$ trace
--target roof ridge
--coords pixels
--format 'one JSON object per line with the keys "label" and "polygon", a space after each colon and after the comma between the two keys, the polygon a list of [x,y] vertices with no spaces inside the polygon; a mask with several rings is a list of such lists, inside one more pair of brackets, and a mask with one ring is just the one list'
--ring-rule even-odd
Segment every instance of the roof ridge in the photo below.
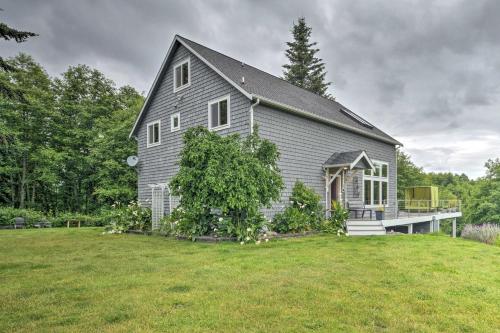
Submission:
{"label": "roof ridge", "polygon": [[320,95],[302,87],[300,87],[282,78],[265,71],[242,61],[211,48],[192,40],[180,35],[176,35],[178,37],[190,42],[198,45],[218,54],[219,54],[234,61],[243,63],[246,66],[251,67],[256,70],[274,78],[278,79],[284,82],[289,85],[302,90],[308,93],[321,98],[331,103],[334,103],[341,107],[350,110],[352,113],[353,111],[343,105],[339,102]]}

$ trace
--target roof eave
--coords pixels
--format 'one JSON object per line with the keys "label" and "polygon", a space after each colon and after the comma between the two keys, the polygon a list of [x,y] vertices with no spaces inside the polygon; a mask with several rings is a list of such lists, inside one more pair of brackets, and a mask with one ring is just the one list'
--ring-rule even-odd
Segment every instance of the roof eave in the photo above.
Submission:
{"label": "roof eave", "polygon": [[276,107],[280,109],[300,115],[309,118],[325,123],[332,125],[336,127],[350,131],[364,136],[376,139],[380,141],[394,145],[403,146],[403,144],[396,140],[382,137],[345,124],[326,118],[317,115],[301,109],[282,103],[269,99],[259,95],[253,95],[253,99],[260,99],[261,104],[265,104]]}

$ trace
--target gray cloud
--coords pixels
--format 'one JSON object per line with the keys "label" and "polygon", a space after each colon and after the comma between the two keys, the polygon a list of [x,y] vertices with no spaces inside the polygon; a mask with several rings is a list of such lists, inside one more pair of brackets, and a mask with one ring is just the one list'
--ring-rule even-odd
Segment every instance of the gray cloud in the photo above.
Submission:
{"label": "gray cloud", "polygon": [[229,0],[207,1],[66,1],[62,0],[22,1],[9,0],[1,4],[0,20],[19,28],[36,32],[41,35],[22,44],[1,41],[0,56],[11,56],[20,51],[30,53],[53,75],[58,75],[70,65],[85,63],[97,68],[116,81],[118,85],[128,84],[147,92],[175,33],[183,35],[276,75],[281,75],[286,41],[290,39],[291,23],[300,16],[304,16],[313,29],[313,39],[319,43],[320,55],[327,64],[328,80],[333,82],[331,92],[343,103],[400,140],[417,161],[428,170],[465,172],[474,177],[482,175],[484,160],[500,155],[500,69],[498,32],[500,28],[500,2],[494,0],[460,1],[308,1],[237,1]]}

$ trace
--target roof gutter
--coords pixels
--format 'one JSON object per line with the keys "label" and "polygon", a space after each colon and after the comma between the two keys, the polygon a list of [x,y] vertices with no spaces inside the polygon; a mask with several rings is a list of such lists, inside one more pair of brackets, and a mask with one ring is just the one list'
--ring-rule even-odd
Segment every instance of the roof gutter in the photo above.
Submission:
{"label": "roof gutter", "polygon": [[401,142],[387,138],[382,137],[378,135],[366,132],[357,128],[347,125],[341,123],[330,119],[319,116],[301,109],[295,108],[285,104],[277,102],[273,100],[257,95],[253,95],[253,98],[259,100],[260,105],[261,104],[272,106],[280,109],[286,111],[299,115],[322,122],[343,129],[368,137],[376,139],[380,141],[394,145],[398,145],[403,146]]}

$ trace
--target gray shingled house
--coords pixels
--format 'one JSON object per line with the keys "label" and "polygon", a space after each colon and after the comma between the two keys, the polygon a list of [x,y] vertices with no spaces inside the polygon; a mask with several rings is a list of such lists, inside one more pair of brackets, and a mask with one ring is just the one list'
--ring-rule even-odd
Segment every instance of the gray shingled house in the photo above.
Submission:
{"label": "gray shingled house", "polygon": [[140,202],[152,206],[153,214],[157,218],[173,209],[179,200],[170,195],[167,184],[178,169],[179,154],[183,145],[182,136],[186,129],[199,125],[204,126],[223,135],[237,132],[244,136],[250,133],[254,124],[258,124],[261,136],[269,139],[277,145],[281,154],[279,163],[286,186],[281,201],[263,213],[270,217],[287,203],[292,187],[296,180],[300,180],[320,194],[327,208],[332,199],[371,209],[384,204],[387,208],[397,204],[396,191],[396,148],[399,142],[341,104],[305,90],[249,65],[177,35],[174,39],[163,62],[130,135],[138,139],[138,193]]}

